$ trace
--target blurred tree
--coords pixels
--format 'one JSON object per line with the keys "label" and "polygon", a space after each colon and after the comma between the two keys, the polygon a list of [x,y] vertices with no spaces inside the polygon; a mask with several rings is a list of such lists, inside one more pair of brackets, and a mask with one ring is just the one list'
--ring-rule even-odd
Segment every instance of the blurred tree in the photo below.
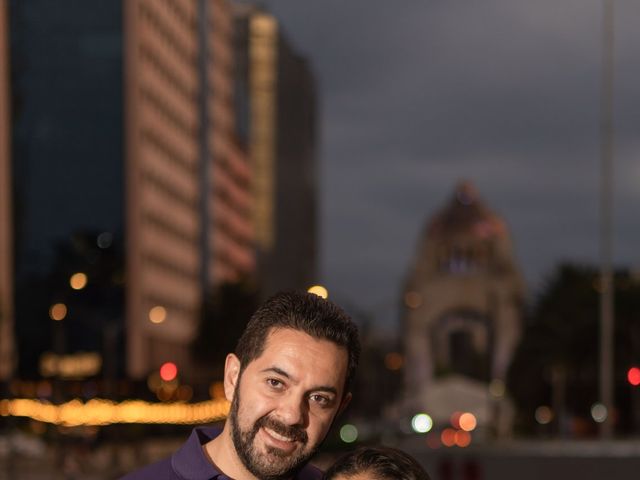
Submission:
{"label": "blurred tree", "polygon": [[[508,378],[509,387],[518,407],[518,425],[525,433],[536,430],[535,411],[541,405],[550,405],[555,413],[555,433],[595,433],[597,427],[590,416],[591,406],[598,401],[599,321],[599,273],[594,267],[565,264],[559,266],[546,284],[527,316],[527,325],[511,366]],[[632,429],[630,401],[630,391],[625,377],[628,366],[640,360],[640,279],[624,271],[617,271],[615,277],[615,299],[616,321],[615,353],[617,428],[620,433]]]}
{"label": "blurred tree", "polygon": [[223,283],[216,287],[212,295],[205,299],[202,306],[198,333],[191,346],[191,352],[194,360],[206,367],[213,378],[222,378],[225,358],[228,353],[234,351],[237,342],[251,316],[258,307],[259,299],[259,293],[253,282],[245,279],[231,283]]}

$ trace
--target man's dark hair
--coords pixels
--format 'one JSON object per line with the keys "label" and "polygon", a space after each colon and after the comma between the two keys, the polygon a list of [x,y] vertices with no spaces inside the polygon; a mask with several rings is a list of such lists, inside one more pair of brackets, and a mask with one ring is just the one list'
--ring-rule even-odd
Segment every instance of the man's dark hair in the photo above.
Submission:
{"label": "man's dark hair", "polygon": [[274,329],[285,328],[301,331],[317,339],[322,339],[330,341],[347,350],[348,356],[347,376],[345,384],[345,395],[353,379],[360,355],[360,346],[357,327],[343,310],[335,304],[314,294],[296,291],[287,291],[276,294],[260,306],[252,316],[237,344],[235,353],[240,360],[242,371],[252,361],[259,357],[263,353],[268,334]]}
{"label": "man's dark hair", "polygon": [[400,450],[388,447],[362,447],[345,455],[336,461],[326,472],[323,478],[325,480],[332,480],[339,475],[348,477],[358,474],[366,474],[371,478],[376,478],[380,480],[430,480],[429,476],[422,466],[411,456]]}

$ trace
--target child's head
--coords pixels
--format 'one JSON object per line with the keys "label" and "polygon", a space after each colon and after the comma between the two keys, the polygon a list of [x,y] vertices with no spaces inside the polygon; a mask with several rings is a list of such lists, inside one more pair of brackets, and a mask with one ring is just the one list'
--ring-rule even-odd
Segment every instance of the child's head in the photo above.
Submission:
{"label": "child's head", "polygon": [[429,476],[413,457],[399,450],[388,447],[363,447],[349,453],[337,460],[335,464],[326,471],[324,478],[326,480],[430,480]]}

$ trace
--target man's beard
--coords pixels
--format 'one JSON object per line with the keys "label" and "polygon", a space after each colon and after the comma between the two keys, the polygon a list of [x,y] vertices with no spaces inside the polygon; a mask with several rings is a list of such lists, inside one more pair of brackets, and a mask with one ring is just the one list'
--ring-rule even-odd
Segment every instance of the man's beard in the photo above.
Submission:
{"label": "man's beard", "polygon": [[301,428],[294,426],[288,426],[266,415],[257,419],[249,431],[243,431],[239,425],[238,414],[240,401],[239,394],[239,388],[237,388],[231,406],[229,415],[234,446],[245,468],[256,477],[262,480],[279,480],[291,478],[316,452],[318,445],[314,445],[308,450],[297,450],[289,454],[274,447],[266,446],[266,454],[258,451],[255,444],[255,438],[260,428],[266,427],[280,434],[299,442],[304,448],[308,441],[307,433]]}

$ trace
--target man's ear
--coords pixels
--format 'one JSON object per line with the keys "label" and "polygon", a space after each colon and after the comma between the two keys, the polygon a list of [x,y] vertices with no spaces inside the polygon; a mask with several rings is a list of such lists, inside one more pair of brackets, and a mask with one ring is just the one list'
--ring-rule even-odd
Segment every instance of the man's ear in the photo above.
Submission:
{"label": "man's ear", "polygon": [[241,366],[241,362],[235,354],[231,353],[227,355],[225,362],[224,375],[224,390],[226,399],[231,402],[233,399],[238,383]]}
{"label": "man's ear", "polygon": [[337,413],[337,415],[340,415],[346,408],[349,404],[352,398],[352,396],[351,392],[348,392],[343,398]]}

